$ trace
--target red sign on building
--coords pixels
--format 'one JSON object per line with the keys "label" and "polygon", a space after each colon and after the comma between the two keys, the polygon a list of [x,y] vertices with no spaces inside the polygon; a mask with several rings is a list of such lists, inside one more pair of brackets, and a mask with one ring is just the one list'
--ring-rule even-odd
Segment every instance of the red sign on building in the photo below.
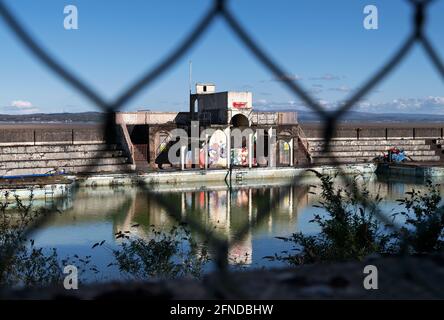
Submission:
{"label": "red sign on building", "polygon": [[247,102],[233,102],[232,104],[234,108],[238,109],[242,109],[247,107]]}

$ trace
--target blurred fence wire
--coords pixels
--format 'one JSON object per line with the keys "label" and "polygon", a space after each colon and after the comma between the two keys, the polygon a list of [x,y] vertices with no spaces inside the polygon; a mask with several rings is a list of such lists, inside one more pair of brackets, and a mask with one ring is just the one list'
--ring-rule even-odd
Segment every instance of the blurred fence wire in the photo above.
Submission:
{"label": "blurred fence wire", "polygon": [[[183,40],[178,43],[172,51],[167,54],[153,68],[148,70],[138,79],[132,83],[119,95],[113,101],[108,101],[90,86],[79,78],[41,45],[28,31],[9,8],[4,0],[0,0],[0,15],[6,26],[29,52],[34,58],[99,108],[106,114],[105,125],[106,141],[111,144],[115,117],[115,113],[131,101],[140,92],[149,88],[152,83],[177,63],[190,49],[194,47],[217,18],[223,20],[228,28],[263,67],[277,78],[283,79],[283,83],[289,91],[302,101],[309,108],[320,116],[323,122],[323,135],[326,143],[323,152],[329,152],[330,142],[339,120],[395,69],[399,66],[416,45],[421,46],[439,74],[444,80],[444,64],[424,30],[428,22],[427,14],[433,2],[438,0],[405,0],[411,7],[412,12],[411,21],[411,30],[399,47],[380,68],[376,71],[361,85],[359,90],[350,96],[334,111],[325,110],[298,82],[287,77],[288,72],[261,47],[245,29],[230,9],[227,0],[214,0],[212,5]],[[230,242],[213,237],[209,240],[217,254],[216,263],[220,281],[212,284],[214,290],[221,296],[226,289],[236,293],[237,286],[230,281],[227,265],[229,248],[242,239],[247,233],[249,226],[245,225],[238,233],[236,237]],[[181,207],[170,201],[167,197],[157,194],[152,198],[165,208],[170,216],[178,221],[183,221],[183,215]],[[264,218],[287,194],[282,193],[271,201],[263,201],[258,208],[258,222]],[[207,235],[205,227],[200,222],[191,220],[192,215],[186,214],[186,223],[197,232]],[[44,215],[41,219],[36,221],[27,231],[28,235],[37,229],[51,215]],[[359,188],[353,190],[364,206],[373,206],[365,195],[361,194]],[[384,221],[388,221],[386,216],[377,208],[378,218]],[[1,272],[7,260],[0,262]],[[340,177],[346,180],[351,179],[342,173]],[[333,159],[333,163],[341,170],[338,162]],[[149,192],[149,186],[140,186],[145,189]],[[242,298],[242,291],[237,295]],[[295,184],[299,177],[295,177]]]}

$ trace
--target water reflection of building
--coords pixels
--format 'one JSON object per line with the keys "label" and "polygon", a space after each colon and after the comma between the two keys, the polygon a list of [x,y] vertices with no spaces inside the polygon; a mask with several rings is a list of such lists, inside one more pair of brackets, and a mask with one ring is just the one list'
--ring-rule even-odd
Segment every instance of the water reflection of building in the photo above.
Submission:
{"label": "water reflection of building", "polygon": [[[285,186],[277,186],[273,187],[241,187],[230,190],[226,187],[206,190],[186,191],[172,195],[180,208],[183,219],[193,219],[205,226],[208,231],[221,238],[228,240],[232,245],[229,252],[229,261],[234,262],[251,263],[253,254],[253,234],[266,235],[276,231],[287,234],[293,232],[296,224],[298,211],[307,205],[307,187]],[[151,226],[165,230],[171,228],[175,223],[165,210],[156,203],[155,198],[150,197],[143,193],[136,193],[133,199],[133,203],[128,207],[126,215],[115,227],[116,231],[121,230],[129,230],[134,223],[141,224],[145,228],[138,228],[138,235],[144,237],[150,237],[150,228],[146,226]],[[277,205],[275,210],[271,212],[266,211],[259,217],[258,212],[258,200],[269,202],[283,194],[285,194]],[[247,226],[245,234],[240,238],[235,235],[243,228]],[[203,241],[202,235],[193,232],[194,237]]]}
{"label": "water reflection of building", "polygon": [[[72,207],[62,214],[54,216],[48,225],[52,228],[62,227],[64,231],[66,226],[74,225],[78,227],[76,237],[82,237],[81,231],[92,232],[90,228],[82,229],[81,226],[105,224],[105,234],[129,230],[143,238],[152,237],[152,229],[167,231],[177,223],[155,199],[161,195],[167,196],[170,202],[176,204],[184,219],[193,219],[218,235],[233,242],[237,239],[236,234],[247,224],[245,236],[230,247],[229,256],[231,260],[249,263],[253,260],[255,251],[254,244],[259,238],[269,239],[278,235],[287,236],[297,230],[298,218],[303,209],[320,200],[320,188],[311,188],[307,186],[288,186],[271,182],[267,185],[260,184],[245,186],[233,185],[231,191],[223,184],[196,188],[190,185],[174,186],[175,193],[164,190],[149,196],[138,188],[123,187],[113,188],[80,189],[72,200]],[[383,199],[394,200],[403,197],[405,192],[415,188],[415,190],[425,190],[425,187],[409,181],[388,181],[369,180],[368,189],[371,195],[378,193]],[[203,243],[205,237],[193,230],[192,235],[197,242]],[[269,211],[267,206],[279,198],[279,202],[273,211]],[[439,188],[444,194],[444,185]],[[309,189],[316,194],[308,193]],[[136,223],[139,227],[133,228]]]}
{"label": "water reflection of building", "polygon": [[[253,258],[253,245],[254,239],[265,238],[278,235],[289,235],[297,230],[298,216],[302,209],[312,204],[320,201],[320,188],[310,188],[315,194],[309,193],[309,186],[287,186],[279,184],[265,186],[259,184],[246,186],[234,185],[231,191],[223,184],[206,187],[179,186],[174,188],[181,191],[173,193],[163,189],[157,193],[170,197],[171,203],[176,203],[184,219],[193,219],[218,236],[234,243],[230,249],[229,256],[230,260],[250,263]],[[68,223],[71,215],[71,220],[90,222],[107,217],[112,220],[113,232],[131,230],[132,233],[144,238],[151,238],[153,229],[169,231],[176,223],[164,208],[157,203],[155,193],[152,197],[136,188],[98,188],[94,189],[81,189],[73,200],[73,208],[67,211],[68,215],[63,215],[59,218],[57,223]],[[397,199],[403,196],[404,192],[419,187],[413,183],[392,181],[380,183],[371,179],[368,184],[368,189],[371,195],[378,193],[385,199]],[[201,234],[192,231],[193,238],[200,243],[205,240]],[[280,200],[273,211],[268,210],[267,205],[278,199]],[[246,225],[248,226],[243,237],[239,239],[236,235]],[[135,224],[140,225],[136,228],[132,228]],[[260,213],[263,208],[264,214]]]}

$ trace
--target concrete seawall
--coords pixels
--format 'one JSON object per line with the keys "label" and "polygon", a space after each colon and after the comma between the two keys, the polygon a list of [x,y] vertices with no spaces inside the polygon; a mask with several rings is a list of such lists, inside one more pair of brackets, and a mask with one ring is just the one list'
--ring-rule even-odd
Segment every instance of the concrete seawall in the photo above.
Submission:
{"label": "concrete seawall", "polygon": [[339,125],[333,133],[328,153],[324,151],[325,144],[324,133],[322,124],[303,124],[302,126],[307,140],[312,161],[313,164],[325,164],[332,163],[333,161],[341,163],[360,163],[371,162],[376,158],[384,155],[389,150],[394,147],[404,150],[405,154],[409,160],[419,163],[444,163],[443,144],[444,127],[438,123],[427,124],[409,123],[402,124],[400,123],[375,123],[365,124],[348,123]]}
{"label": "concrete seawall", "polygon": [[[196,185],[230,183],[230,174],[228,170],[224,169],[216,170],[153,172],[141,174],[136,173],[116,174],[101,174],[85,176],[66,176],[66,183],[60,183],[47,184],[30,182],[28,185],[4,187],[0,188],[0,192],[3,197],[6,191],[12,196],[16,195],[24,200],[29,199],[32,191],[34,199],[49,201],[56,198],[66,197],[71,195],[76,187],[123,186],[146,186],[151,189],[161,191],[180,189],[185,186]],[[231,173],[231,183],[236,185],[247,184],[272,184],[275,182],[283,183],[282,182],[301,184],[314,180],[315,174],[304,168],[256,168],[252,169],[233,169]],[[333,175],[340,171],[345,174],[354,175],[360,174],[365,175],[373,174],[376,169],[376,165],[372,164],[358,164],[356,165],[343,165],[338,167],[328,166],[313,167],[311,170],[315,170],[320,173]]]}
{"label": "concrete seawall", "polygon": [[379,164],[377,168],[377,173],[395,177],[398,176],[406,176],[422,178],[427,179],[440,178],[444,177],[444,167],[440,166],[432,165],[404,164]]}
{"label": "concrete seawall", "polygon": [[[340,123],[333,134],[333,139],[355,139],[359,140],[372,139],[404,139],[427,138],[444,138],[444,124],[440,123],[386,123],[382,122],[378,123],[359,123],[351,122],[349,123]],[[300,123],[303,129],[307,138],[311,138],[324,139],[324,126],[320,123]]]}
{"label": "concrete seawall", "polygon": [[[141,174],[114,174],[85,177],[80,177],[77,181],[80,186],[101,186],[124,185],[164,185],[169,188],[172,185],[176,185],[199,182],[221,182],[225,181],[229,182],[229,171],[225,169],[213,170],[157,172],[153,172]],[[283,180],[287,179],[289,182],[296,178],[296,183],[301,182],[307,177],[313,177],[314,173],[309,171],[305,168],[255,168],[251,169],[233,169],[231,173],[231,181],[237,182],[248,181],[261,181],[268,183],[274,180]],[[343,165],[338,167],[326,166],[313,167],[312,169],[324,174],[335,174],[340,170],[345,174],[373,174],[376,169],[376,165],[372,164],[359,164],[355,165]]]}

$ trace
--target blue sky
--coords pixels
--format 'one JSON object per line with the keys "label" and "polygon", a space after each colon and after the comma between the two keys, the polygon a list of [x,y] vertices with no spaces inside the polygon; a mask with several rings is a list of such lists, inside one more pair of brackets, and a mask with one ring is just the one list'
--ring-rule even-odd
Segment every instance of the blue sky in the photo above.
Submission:
{"label": "blue sky", "polygon": [[[228,5],[239,20],[265,50],[311,93],[328,108],[333,108],[363,83],[394,51],[410,31],[411,10],[404,0],[328,0],[232,0]],[[129,0],[4,0],[34,37],[59,60],[109,100],[118,95],[131,82],[156,63],[182,39],[209,7],[212,1],[196,0],[179,1]],[[233,90],[252,91],[255,106],[262,108],[304,108],[303,104],[256,61],[230,31],[224,21],[218,18],[195,47],[186,54],[176,65],[125,106],[124,110],[148,109],[162,111],[186,110],[188,101],[188,61],[193,60],[193,82],[214,82],[219,90]],[[77,112],[97,109],[88,101],[37,62],[16,40],[0,18],[0,113],[59,112]],[[358,106],[357,110],[380,112],[405,112],[444,113],[444,84],[420,48],[416,47],[399,68],[383,82]],[[427,31],[437,50],[444,58],[444,0],[437,0],[431,9]],[[377,5],[379,12],[379,30],[365,30],[363,26],[363,7],[369,4]],[[65,30],[63,26],[63,7],[72,4],[76,5],[79,12],[79,30]]]}

